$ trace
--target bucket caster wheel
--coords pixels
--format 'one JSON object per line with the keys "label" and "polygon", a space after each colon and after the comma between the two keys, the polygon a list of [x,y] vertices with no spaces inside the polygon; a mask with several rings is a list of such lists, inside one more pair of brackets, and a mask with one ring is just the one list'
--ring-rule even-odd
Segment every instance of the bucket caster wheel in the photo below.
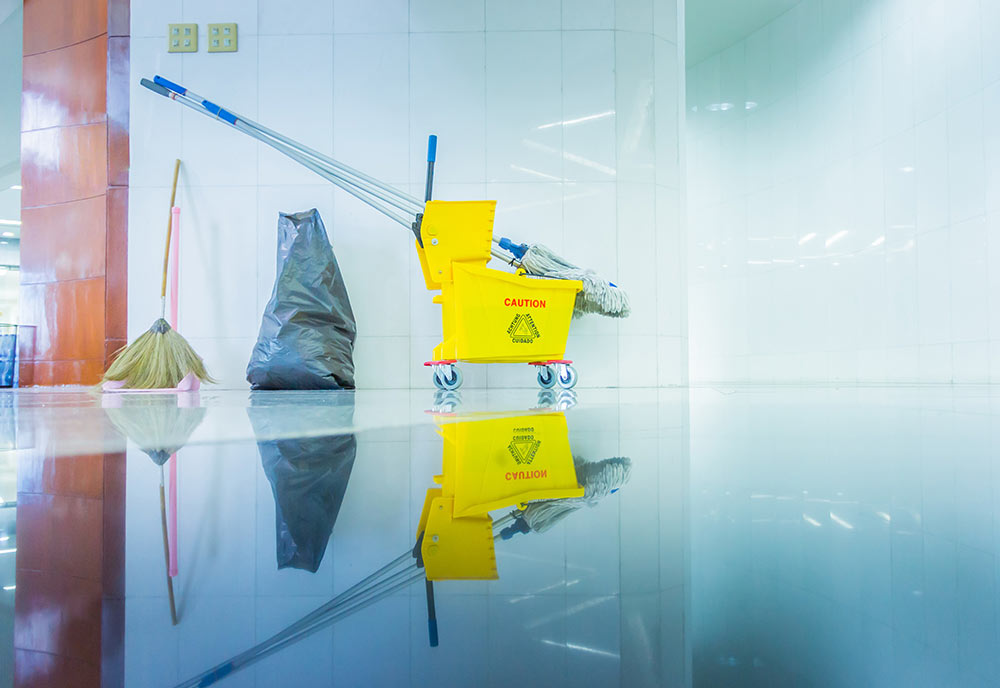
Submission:
{"label": "bucket caster wheel", "polygon": [[544,389],[551,389],[556,383],[557,376],[551,366],[546,365],[538,366],[537,380],[539,385]]}
{"label": "bucket caster wheel", "polygon": [[463,380],[461,372],[458,368],[453,365],[443,365],[435,368],[433,375],[433,382],[438,389],[449,391],[457,390],[461,385]]}
{"label": "bucket caster wheel", "polygon": [[577,372],[573,366],[569,364],[559,364],[558,382],[561,387],[568,390],[573,388],[577,384],[578,378]]}

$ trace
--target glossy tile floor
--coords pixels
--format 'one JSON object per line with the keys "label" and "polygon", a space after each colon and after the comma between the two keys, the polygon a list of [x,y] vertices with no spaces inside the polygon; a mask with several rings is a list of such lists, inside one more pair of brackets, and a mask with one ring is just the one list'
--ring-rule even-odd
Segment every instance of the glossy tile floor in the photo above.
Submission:
{"label": "glossy tile floor", "polygon": [[[8,450],[0,454],[0,583],[0,685],[88,685],[100,675],[107,685],[332,686],[992,686],[1000,682],[997,594],[1000,472],[995,467],[1000,390],[986,387],[805,389],[588,390],[552,395],[529,390],[466,393],[445,398],[427,392],[327,393],[205,393],[198,397],[133,395],[111,398],[71,392],[21,392],[0,398]],[[178,622],[171,624],[163,522],[177,573],[171,578]],[[432,577],[439,645],[431,648],[425,575]]]}

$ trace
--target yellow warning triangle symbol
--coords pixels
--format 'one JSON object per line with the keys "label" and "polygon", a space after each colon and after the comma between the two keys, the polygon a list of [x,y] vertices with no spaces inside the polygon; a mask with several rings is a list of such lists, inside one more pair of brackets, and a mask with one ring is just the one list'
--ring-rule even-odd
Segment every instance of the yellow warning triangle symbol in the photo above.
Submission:
{"label": "yellow warning triangle symbol", "polygon": [[535,335],[526,319],[522,317],[518,321],[516,326],[512,334],[515,337],[523,337],[530,338]]}
{"label": "yellow warning triangle symbol", "polygon": [[513,440],[510,445],[511,452],[515,454],[516,460],[520,463],[528,459],[534,446],[535,442],[534,440]]}

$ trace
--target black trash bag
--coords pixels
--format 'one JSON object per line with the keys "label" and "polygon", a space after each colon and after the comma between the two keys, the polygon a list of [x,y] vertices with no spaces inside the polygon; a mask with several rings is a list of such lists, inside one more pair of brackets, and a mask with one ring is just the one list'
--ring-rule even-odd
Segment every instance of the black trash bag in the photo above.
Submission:
{"label": "black trash bag", "polygon": [[279,569],[290,567],[316,572],[321,563],[344,498],[356,454],[356,440],[354,434],[328,437],[284,440],[259,441],[258,446],[264,471],[271,485],[275,501],[276,527],[276,556]]}
{"label": "black trash bag", "polygon": [[253,389],[354,389],[353,347],[356,337],[356,324],[343,278],[318,211],[313,209],[305,212],[279,215],[277,250],[278,272],[273,292],[264,312],[258,339],[247,368],[247,378]]}

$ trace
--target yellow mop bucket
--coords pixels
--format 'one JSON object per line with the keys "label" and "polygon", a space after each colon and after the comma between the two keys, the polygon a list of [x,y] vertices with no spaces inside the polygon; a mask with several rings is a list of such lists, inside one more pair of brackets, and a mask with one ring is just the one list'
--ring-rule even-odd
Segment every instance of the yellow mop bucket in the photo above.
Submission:
{"label": "yellow mop bucket", "polygon": [[443,341],[434,349],[434,359],[425,364],[434,368],[434,383],[442,389],[454,389],[461,385],[461,376],[454,364],[458,361],[481,363],[529,363],[539,366],[538,382],[544,387],[552,387],[557,381],[565,387],[572,387],[576,381],[576,372],[564,357],[576,294],[583,288],[580,281],[528,277],[522,270],[515,274],[486,267],[490,256],[496,201],[427,201],[421,227],[423,246],[418,242],[416,246],[427,288],[442,291],[433,301],[442,306]]}
{"label": "yellow mop bucket", "polygon": [[583,488],[579,487],[568,438],[568,430],[564,413],[552,413],[446,424],[438,430],[444,439],[442,487],[445,495],[455,496],[454,515],[460,517],[480,514],[509,505],[520,505],[532,500],[573,498],[583,496]]}
{"label": "yellow mop bucket", "polygon": [[564,413],[548,413],[468,422],[448,423],[438,427],[443,438],[442,473],[433,480],[441,487],[428,489],[417,530],[428,580],[457,579],[491,579],[497,577],[493,532],[489,511],[537,500],[583,497],[584,488],[579,486],[568,438],[568,429]]}
{"label": "yellow mop bucket", "polygon": [[526,277],[480,267],[455,264],[453,285],[442,291],[442,309],[449,311],[442,345],[439,358],[450,358],[473,362],[529,363],[564,358],[571,317],[579,282]]}

